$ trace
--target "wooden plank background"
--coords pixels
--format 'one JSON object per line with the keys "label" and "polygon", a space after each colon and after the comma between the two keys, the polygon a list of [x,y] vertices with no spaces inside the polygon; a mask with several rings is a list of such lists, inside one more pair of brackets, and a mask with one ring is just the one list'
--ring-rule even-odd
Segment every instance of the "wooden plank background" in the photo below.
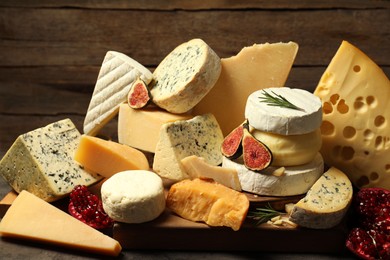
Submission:
{"label": "wooden plank background", "polygon": [[[189,1],[123,1],[96,0],[76,1],[42,1],[2,0],[0,4],[0,159],[18,135],[66,117],[71,118],[80,130],[101,63],[106,52],[112,50],[123,52],[153,70],[164,57],[177,45],[192,38],[202,38],[213,48],[220,57],[229,57],[236,54],[244,47],[255,43],[296,41],[300,46],[298,54],[288,80],[288,86],[314,90],[323,72],[343,40],[347,40],[362,50],[390,75],[390,1],[383,0],[371,1],[354,0],[330,1],[249,0],[243,1],[226,0],[206,1],[199,0]],[[116,125],[114,120],[105,130],[110,135],[116,135]]]}

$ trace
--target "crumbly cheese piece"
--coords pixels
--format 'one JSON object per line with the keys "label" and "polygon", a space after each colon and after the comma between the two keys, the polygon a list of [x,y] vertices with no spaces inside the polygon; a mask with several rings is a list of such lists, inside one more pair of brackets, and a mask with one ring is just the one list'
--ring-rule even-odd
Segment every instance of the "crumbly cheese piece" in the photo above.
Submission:
{"label": "crumbly cheese piece", "polygon": [[65,212],[26,191],[22,191],[14,201],[0,222],[0,235],[4,237],[8,237],[20,239],[24,239],[83,251],[91,253],[113,256],[119,255],[122,249],[120,244],[115,240],[78,220]]}
{"label": "crumbly cheese piece", "polygon": [[133,109],[128,104],[124,103],[119,106],[118,125],[118,142],[148,152],[154,153],[155,151],[159,136],[160,129],[163,124],[180,120],[187,120],[193,117],[189,114],[174,114],[166,111],[159,108],[151,107],[140,109]]}
{"label": "crumbly cheese piece", "polygon": [[84,133],[88,135],[96,135],[111,119],[117,115],[119,109],[119,105],[125,101],[132,84],[137,78],[142,79],[146,84],[150,83],[153,77],[152,73],[142,65],[136,61],[122,53],[113,51],[108,51],[105,56],[98,77],[90,102],[86,115],[84,123]]}
{"label": "crumbly cheese piece", "polygon": [[201,221],[211,226],[225,226],[230,227],[235,231],[239,230],[246,217],[249,207],[249,201],[246,195],[211,180],[197,179],[192,180],[184,180],[171,186],[167,196],[167,207],[180,216],[191,221]]}
{"label": "crumbly cheese piece", "polygon": [[160,107],[165,109],[170,112],[175,113],[184,113],[190,111],[210,90],[214,85],[218,79],[221,71],[221,61],[217,54],[201,39],[193,39],[176,47],[171,53],[169,53],[157,67],[153,73],[154,82],[151,91],[153,102]]}
{"label": "crumbly cheese piece", "polygon": [[320,229],[332,228],[341,222],[347,211],[352,200],[353,188],[349,178],[342,172],[336,168],[332,167],[327,171],[326,171],[310,189],[307,193],[305,197],[295,204],[289,219],[300,226],[309,228]]}
{"label": "crumbly cheese piece", "polygon": [[74,187],[79,184],[88,186],[100,180],[102,177],[98,175],[89,173],[82,169],[73,159],[73,155],[78,145],[80,138],[80,134],[73,123],[70,119],[64,119],[21,135],[16,140],[0,162],[0,174],[12,187],[15,191],[19,192],[26,190],[47,201],[53,201],[63,197],[71,192]]}
{"label": "crumbly cheese piece", "polygon": [[378,65],[357,48],[344,40],[320,80],[315,90],[314,94],[321,98],[323,105],[323,122],[321,128],[323,144],[321,150],[326,163],[336,167],[345,172],[356,187],[379,187],[390,189],[390,104],[389,100],[390,94],[390,80]]}
{"label": "crumbly cheese piece", "polygon": [[241,185],[239,180],[238,175],[236,170],[231,168],[225,168],[218,166],[211,165],[206,162],[204,158],[195,155],[191,155],[182,159],[181,162],[186,172],[191,179],[198,178],[210,178],[219,183],[225,186],[233,189],[241,192]]}
{"label": "crumbly cheese piece", "polygon": [[129,146],[112,141],[106,140],[96,137],[82,135],[78,146],[75,152],[74,157],[75,160],[86,169],[108,178],[119,172],[127,170],[149,170],[149,164],[145,154],[138,150]]}
{"label": "crumbly cheese piece", "polygon": [[298,135],[283,135],[266,132],[254,129],[251,130],[252,135],[263,143],[271,150],[272,154],[272,166],[295,166],[299,165],[306,164],[312,161],[320,150],[322,141],[321,137],[321,133],[319,127],[314,131],[306,134]]}
{"label": "crumbly cheese piece", "polygon": [[284,167],[284,174],[273,174],[274,171],[278,171],[280,168],[270,166],[266,169],[259,172],[252,171],[246,168],[242,161],[241,157],[234,161],[224,157],[223,160],[222,167],[233,168],[237,170],[239,179],[241,184],[242,190],[260,195],[271,196],[290,196],[303,194],[307,192],[323,173],[324,165],[322,157],[318,152],[314,160],[307,164],[296,166]]}
{"label": "crumbly cheese piece", "polygon": [[222,155],[220,151],[220,148],[223,141],[223,135],[218,123],[212,114],[204,114],[188,120],[178,121],[164,124],[160,130],[159,140],[156,147],[153,165],[153,170],[161,176],[176,181],[182,180],[189,177],[188,176],[180,162],[184,158],[191,155],[196,155],[204,158],[206,162],[212,165],[219,165],[222,161]]}
{"label": "crumbly cheese piece", "polygon": [[113,220],[126,223],[141,223],[153,220],[159,216],[165,209],[165,197],[163,183],[161,178],[151,171],[139,170],[132,170],[117,173],[102,184],[101,190],[101,194],[104,210]]}
{"label": "crumbly cheese piece", "polygon": [[255,91],[260,89],[274,87],[282,87],[285,83],[292,66],[298,50],[298,45],[292,41],[287,43],[275,43],[255,44],[251,46],[243,48],[236,56],[221,59],[222,68],[220,77],[215,85],[209,93],[193,108],[193,115],[208,113],[212,113],[217,119],[225,136],[245,120],[244,115],[245,107],[248,96]]}
{"label": "crumbly cheese piece", "polygon": [[[321,101],[318,97],[307,91],[302,89],[295,89],[285,87],[281,88],[269,88],[253,92],[248,98],[245,109],[245,118],[247,118],[251,126],[258,130],[275,133],[282,135],[295,135],[306,134],[314,131],[319,128],[322,122],[322,105]],[[280,96],[284,98],[289,102],[300,109],[294,109],[288,108],[278,105],[270,105],[262,99],[266,97],[266,93],[276,98]]]}

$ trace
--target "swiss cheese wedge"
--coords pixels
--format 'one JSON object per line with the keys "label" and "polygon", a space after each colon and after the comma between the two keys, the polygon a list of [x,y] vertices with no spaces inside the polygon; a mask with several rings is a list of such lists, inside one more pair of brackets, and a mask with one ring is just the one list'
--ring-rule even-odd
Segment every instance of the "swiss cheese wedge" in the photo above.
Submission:
{"label": "swiss cheese wedge", "polygon": [[121,251],[121,246],[117,241],[106,235],[85,224],[61,210],[26,191],[22,191],[14,201],[12,205],[0,222],[0,235],[4,237],[11,237],[20,239],[24,239],[66,247],[93,253],[115,256],[119,255]]}
{"label": "swiss cheese wedge", "polygon": [[383,71],[371,59],[356,47],[344,40],[322,76],[314,92],[323,102],[323,120],[321,128],[322,138],[322,145],[321,152],[327,165],[334,166],[345,172],[354,184],[358,187],[380,187],[390,189],[390,81]]}

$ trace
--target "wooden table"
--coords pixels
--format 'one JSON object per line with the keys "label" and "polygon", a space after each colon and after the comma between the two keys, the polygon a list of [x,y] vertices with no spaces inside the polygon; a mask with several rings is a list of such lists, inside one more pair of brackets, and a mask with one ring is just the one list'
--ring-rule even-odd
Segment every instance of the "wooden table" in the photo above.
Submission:
{"label": "wooden table", "polygon": [[[108,50],[115,50],[127,54],[152,70],[176,45],[193,38],[203,38],[222,58],[234,55],[244,47],[255,43],[296,41],[299,45],[299,51],[286,85],[313,91],[342,40],[347,40],[362,50],[390,75],[390,2],[385,0],[369,1],[354,0],[330,1],[290,1],[286,0],[268,1],[239,1],[229,0],[203,1],[199,0],[189,1],[111,1],[106,0],[90,1],[40,1],[2,0],[0,4],[0,158],[4,155],[18,135],[67,117],[81,130],[84,118],[103,57]],[[74,258],[74,253],[61,250],[54,250],[24,243],[20,244],[0,240],[0,255],[10,258],[21,258],[29,255],[34,258],[49,257]],[[253,254],[195,252],[124,252],[124,258],[160,258],[162,253],[166,258],[197,258],[201,257],[225,259],[250,258]],[[111,137],[116,138],[116,124],[115,120],[103,131]],[[4,195],[10,188],[1,180],[0,195]],[[300,256],[277,254],[266,256],[295,258]],[[328,257],[317,255],[322,260]],[[88,256],[75,254],[81,258]]]}

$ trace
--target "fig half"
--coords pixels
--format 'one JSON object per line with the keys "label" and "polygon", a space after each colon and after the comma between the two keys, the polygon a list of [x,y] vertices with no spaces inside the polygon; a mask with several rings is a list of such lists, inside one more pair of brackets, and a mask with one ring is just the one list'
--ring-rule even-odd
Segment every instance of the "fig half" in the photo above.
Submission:
{"label": "fig half", "polygon": [[263,143],[254,137],[249,131],[249,127],[244,127],[243,130],[242,148],[243,152],[243,159],[245,167],[251,170],[255,171],[259,171],[264,169],[271,165],[273,158],[271,150]]}
{"label": "fig half", "polygon": [[224,139],[221,146],[221,151],[222,155],[230,159],[235,159],[242,155],[242,142],[244,130],[244,125],[247,124],[247,119],[246,121],[237,127],[228,134]]}
{"label": "fig half", "polygon": [[151,101],[151,95],[149,90],[145,82],[139,78],[138,79],[134,81],[129,91],[127,100],[130,107],[135,109],[139,109],[144,107],[148,105]]}

